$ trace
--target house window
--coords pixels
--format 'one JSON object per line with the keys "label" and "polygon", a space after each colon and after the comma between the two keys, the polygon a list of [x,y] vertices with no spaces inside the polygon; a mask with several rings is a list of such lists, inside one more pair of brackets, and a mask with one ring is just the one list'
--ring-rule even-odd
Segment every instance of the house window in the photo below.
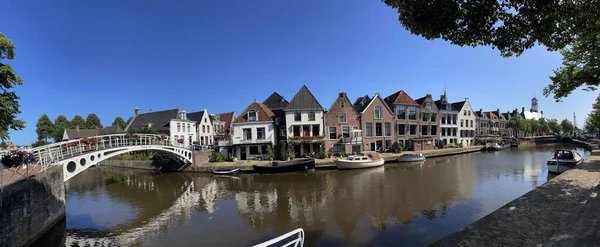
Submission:
{"label": "house window", "polygon": [[346,118],[346,113],[338,113],[338,123],[346,123],[347,119]]}
{"label": "house window", "polygon": [[205,133],[205,125],[202,125],[202,133]]}
{"label": "house window", "polygon": [[178,135],[174,135],[174,139],[176,142],[179,138],[179,136]]}
{"label": "house window", "polygon": [[471,116],[471,111],[468,111],[468,116]]}
{"label": "house window", "polygon": [[259,150],[258,146],[250,146],[249,149],[249,154],[252,155],[257,155],[259,154],[258,150]]}
{"label": "house window", "polygon": [[204,147],[204,138],[201,137],[200,139],[202,147],[203,145]]}
{"label": "house window", "polygon": [[416,106],[410,106],[408,107],[409,115],[409,120],[416,120]]}
{"label": "house window", "polygon": [[207,133],[210,133],[210,125],[207,125],[206,128]]}
{"label": "house window", "polygon": [[470,126],[473,127],[473,120],[470,120]]}
{"label": "house window", "polygon": [[397,119],[403,120],[406,119],[406,115],[405,106],[398,105],[400,106],[396,106],[396,115]]}
{"label": "house window", "polygon": [[[360,135],[360,134],[361,133],[357,131],[353,133],[355,134],[352,136],[357,137]],[[353,130],[358,130],[359,129],[358,126],[353,126]]]}
{"label": "house window", "polygon": [[372,130],[373,128],[372,123],[366,123],[365,132],[365,136],[367,137],[371,137],[373,136],[373,132]]}
{"label": "house window", "polygon": [[453,116],[453,123],[451,124],[456,125],[457,123],[457,116],[459,115],[456,114],[451,115]]}
{"label": "house window", "polygon": [[422,121],[429,121],[430,117],[429,118],[429,113],[421,113],[422,119]]}
{"label": "house window", "polygon": [[257,121],[257,115],[256,111],[252,111],[254,110],[248,112],[248,121],[251,122]]}
{"label": "house window", "polygon": [[426,105],[426,110],[427,108],[430,112],[432,109],[432,103],[431,102],[427,102]]}
{"label": "house window", "polygon": [[405,124],[397,124],[397,134],[400,136],[402,136],[406,135],[406,128]]}
{"label": "house window", "polygon": [[467,116],[467,111],[465,111],[467,110],[463,111],[463,115],[466,116]]}
{"label": "house window", "polygon": [[446,124],[446,114],[441,114],[441,124]]}
{"label": "house window", "polygon": [[410,135],[416,135],[416,133],[417,125],[410,125]]}
{"label": "house window", "polygon": [[433,136],[436,136],[437,134],[437,126],[431,126],[431,130],[430,132],[432,133],[429,133]]}
{"label": "house window", "polygon": [[331,151],[335,153],[340,152],[341,148],[341,145],[339,144],[334,144]]}
{"label": "house window", "polygon": [[301,121],[301,112],[294,112],[294,121]]}
{"label": "house window", "polygon": [[452,131],[452,136],[457,136],[457,128],[453,128]]}
{"label": "house window", "polygon": [[257,128],[257,139],[260,140],[264,140],[265,138],[265,128]]}
{"label": "house window", "polygon": [[308,120],[311,121],[315,121],[315,112],[308,112]]}
{"label": "house window", "polygon": [[350,137],[350,127],[348,126],[343,126],[342,129],[342,135],[345,139],[346,138]]}
{"label": "house window", "polygon": [[300,126],[293,126],[293,136],[296,137],[300,136],[300,132],[301,132]]}
{"label": "house window", "polygon": [[421,128],[422,136],[427,136],[428,134],[428,126],[426,125],[425,125],[421,126]]}
{"label": "house window", "polygon": [[375,123],[375,135],[376,137],[380,137],[383,136],[383,130],[382,123]]}
{"label": "house window", "polygon": [[[446,128],[441,128],[441,136],[446,136]],[[433,129],[432,132],[433,134]]]}
{"label": "house window", "polygon": [[244,128],[243,131],[243,136],[245,140],[252,140],[252,136],[251,129],[249,128]]}
{"label": "house window", "polygon": [[335,127],[329,127],[329,139],[333,140],[336,139],[337,139],[337,128]]}
{"label": "house window", "polygon": [[345,104],[344,106],[344,102],[345,101],[341,100],[338,102],[340,103],[340,107],[343,108],[344,108]]}
{"label": "house window", "polygon": [[436,116],[437,114],[432,113],[430,114],[431,116],[431,122],[436,122]]}
{"label": "house window", "polygon": [[386,121],[385,126],[384,132],[385,136],[391,136],[391,123],[387,122]]}
{"label": "house window", "polygon": [[460,123],[460,127],[463,127],[463,119],[461,119]]}
{"label": "house window", "polygon": [[180,127],[180,123],[177,123],[177,132],[181,132]]}
{"label": "house window", "polygon": [[381,107],[382,106],[375,106],[374,111],[374,118],[376,119],[380,119],[382,118]]}
{"label": "house window", "polygon": [[319,136],[320,134],[320,125],[312,125],[312,136]]}
{"label": "house window", "polygon": [[191,132],[190,127],[191,127],[190,124],[187,124],[187,132]]}

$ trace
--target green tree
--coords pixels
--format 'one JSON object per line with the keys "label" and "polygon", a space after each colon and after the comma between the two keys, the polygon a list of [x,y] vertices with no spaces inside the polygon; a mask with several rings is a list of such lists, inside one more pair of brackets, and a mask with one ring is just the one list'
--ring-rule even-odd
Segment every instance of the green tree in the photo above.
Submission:
{"label": "green tree", "polygon": [[512,129],[514,133],[515,138],[516,137],[519,131],[523,131],[523,120],[519,117],[515,116],[511,116],[513,117],[510,117],[506,124],[506,127]]}
{"label": "green tree", "polygon": [[554,94],[554,98],[558,100],[569,95],[574,89],[583,86],[593,90],[600,84],[599,72],[600,58],[600,47],[598,43],[600,31],[600,17],[597,13],[600,8],[600,0],[560,1],[485,0],[474,1],[452,0],[425,1],[421,0],[382,0],[385,4],[397,10],[400,23],[413,34],[432,40],[441,38],[455,45],[464,46],[489,46],[500,51],[501,56],[519,55],[536,44],[542,45],[552,51],[562,50],[563,58],[563,66],[554,71],[555,75],[551,76],[551,84],[544,89],[544,95]]}
{"label": "green tree", "polygon": [[600,131],[600,94],[596,99],[595,103],[592,105],[593,109],[589,114],[585,121],[585,123],[584,127],[585,131],[592,133],[596,133]]}
{"label": "green tree", "polygon": [[54,123],[54,129],[53,140],[54,138],[55,142],[59,142],[62,141],[63,136],[64,132],[65,129],[70,127],[70,122],[64,115],[60,115],[55,118]]}
{"label": "green tree", "polygon": [[38,120],[36,126],[36,132],[38,136],[38,141],[43,140],[47,142],[48,139],[53,137],[54,135],[54,127],[52,122],[46,114],[43,114]]}
{"label": "green tree", "polygon": [[78,128],[76,127],[82,128],[80,129],[86,128],[86,123],[84,119],[79,115],[75,115],[70,122],[70,128]]}
{"label": "green tree", "polygon": [[540,125],[540,131],[545,132],[551,131],[550,130],[550,128],[548,123],[545,118],[541,118],[539,119],[538,120],[538,121]]}
{"label": "green tree", "polygon": [[85,120],[85,128],[92,129],[99,129],[103,128],[103,125],[101,123],[101,121],[96,114],[92,113],[88,114]]}
{"label": "green tree", "polygon": [[0,139],[5,140],[9,138],[9,130],[21,130],[25,128],[25,122],[16,118],[20,112],[21,114],[19,100],[20,99],[12,89],[16,86],[22,85],[22,79],[16,74],[11,65],[1,61],[4,60],[13,60],[15,56],[15,47],[11,40],[7,38],[4,34],[0,32],[0,110]]}
{"label": "green tree", "polygon": [[563,119],[560,124],[564,133],[570,133],[574,131],[574,127],[572,123],[567,119]]}
{"label": "green tree", "polygon": [[119,126],[123,131],[126,127],[127,123],[119,116],[118,115],[112,123],[112,126]]}
{"label": "green tree", "polygon": [[1,149],[5,149],[9,146],[8,145],[3,139],[0,143],[0,147]]}
{"label": "green tree", "polygon": [[556,119],[552,119],[548,121],[549,127],[551,131],[558,134],[559,133],[562,131],[562,127],[558,122]]}
{"label": "green tree", "polygon": [[541,131],[542,127],[541,123],[537,120],[532,119],[528,120],[531,127],[531,131],[532,135],[536,135]]}

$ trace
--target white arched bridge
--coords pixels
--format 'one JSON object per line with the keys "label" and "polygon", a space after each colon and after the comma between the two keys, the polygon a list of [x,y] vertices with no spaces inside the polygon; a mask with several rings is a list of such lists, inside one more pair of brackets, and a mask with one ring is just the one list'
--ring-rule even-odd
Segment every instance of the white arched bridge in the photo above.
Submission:
{"label": "white arched bridge", "polygon": [[33,165],[38,166],[43,170],[53,166],[61,165],[63,169],[64,182],[90,167],[102,161],[112,157],[134,151],[151,150],[167,152],[174,154],[181,160],[188,163],[192,163],[193,152],[190,146],[179,143],[179,140],[171,140],[168,136],[151,134],[111,134],[61,142],[33,148],[30,152],[35,156],[35,161]]}

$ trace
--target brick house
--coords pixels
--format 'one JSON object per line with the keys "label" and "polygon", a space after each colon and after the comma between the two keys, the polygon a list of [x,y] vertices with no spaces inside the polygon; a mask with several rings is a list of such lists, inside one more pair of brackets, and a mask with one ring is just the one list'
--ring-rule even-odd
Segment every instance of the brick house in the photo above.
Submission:
{"label": "brick house", "polygon": [[394,113],[385,102],[379,94],[374,95],[371,99],[368,95],[357,99],[354,105],[355,109],[360,113],[360,122],[362,130],[362,135],[364,150],[377,151],[386,151],[391,148],[395,140],[393,131],[394,117]]}
{"label": "brick house", "polygon": [[397,142],[406,150],[414,150],[414,139],[418,137],[419,120],[420,112],[420,105],[406,93],[402,90],[401,90],[387,97],[384,100],[388,107],[394,111],[395,115],[395,123],[396,129],[395,133]]}
{"label": "brick house", "polygon": [[325,150],[334,153],[345,153],[360,152],[360,148],[362,144],[360,133],[352,130],[358,130],[360,125],[359,118],[359,113],[354,108],[347,96],[346,92],[340,92],[337,98],[325,114],[326,145]]}
{"label": "brick house", "polygon": [[419,123],[419,129],[418,138],[414,138],[414,150],[418,151],[435,149],[434,148],[439,146],[440,136],[439,128],[440,122],[440,114],[439,110],[433,100],[431,94],[427,94],[427,95],[419,99],[415,100],[420,106]]}

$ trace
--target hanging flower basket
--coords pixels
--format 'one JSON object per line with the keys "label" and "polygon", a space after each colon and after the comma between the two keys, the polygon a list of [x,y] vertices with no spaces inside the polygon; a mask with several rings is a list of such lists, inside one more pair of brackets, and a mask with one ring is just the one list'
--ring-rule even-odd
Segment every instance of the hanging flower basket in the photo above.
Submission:
{"label": "hanging flower basket", "polygon": [[35,156],[31,153],[24,151],[13,151],[3,156],[1,160],[2,164],[6,167],[16,167],[25,164],[31,164],[35,162],[36,162]]}
{"label": "hanging flower basket", "polygon": [[162,141],[166,140],[167,137],[165,135],[161,135],[161,139]]}
{"label": "hanging flower basket", "polygon": [[184,143],[184,139],[180,139],[177,141],[181,144],[183,144]]}

